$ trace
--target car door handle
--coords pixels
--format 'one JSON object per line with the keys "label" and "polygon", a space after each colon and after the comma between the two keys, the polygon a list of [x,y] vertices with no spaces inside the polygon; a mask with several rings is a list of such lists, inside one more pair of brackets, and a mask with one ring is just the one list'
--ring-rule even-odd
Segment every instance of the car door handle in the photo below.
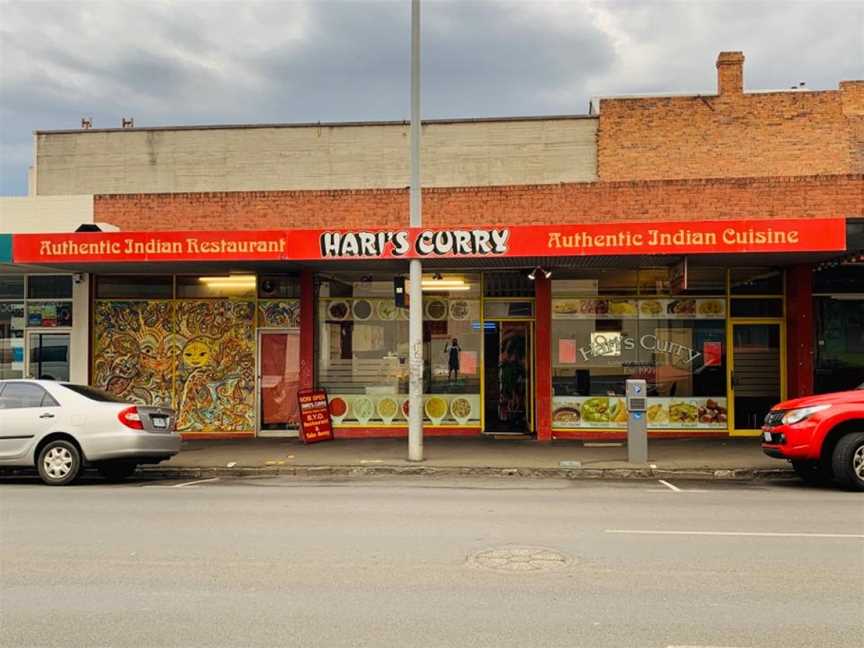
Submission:
{"label": "car door handle", "polygon": [[39,416],[40,419],[45,419],[54,418],[55,416],[54,414],[50,413],[44,413]]}

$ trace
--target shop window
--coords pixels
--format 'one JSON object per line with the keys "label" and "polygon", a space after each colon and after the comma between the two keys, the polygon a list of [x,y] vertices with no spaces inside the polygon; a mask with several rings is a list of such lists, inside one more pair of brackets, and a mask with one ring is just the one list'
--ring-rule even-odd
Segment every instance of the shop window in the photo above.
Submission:
{"label": "shop window", "polygon": [[23,299],[24,295],[24,276],[20,275],[14,276],[0,276],[0,299]]}
{"label": "shop window", "polygon": [[726,397],[725,300],[721,298],[634,299],[585,298],[553,299],[552,345],[553,381],[553,428],[623,429],[627,424],[623,398],[625,381],[629,378],[646,380],[648,385],[648,425],[654,429],[694,429],[715,430],[727,428]]}
{"label": "shop window", "polygon": [[[24,374],[24,347],[25,307],[23,301],[0,301],[0,379],[22,378]],[[21,285],[23,293],[23,280]]]}
{"label": "shop window", "polygon": [[71,327],[73,323],[72,316],[73,310],[71,301],[28,301],[27,306],[27,325],[30,327],[51,328],[56,327]]}
{"label": "shop window", "polygon": [[815,393],[824,393],[854,389],[864,382],[864,299],[839,299],[825,296],[814,298],[814,309],[816,332],[815,359]]}
{"label": "shop window", "polygon": [[514,271],[506,272],[488,272],[484,274],[484,293],[486,297],[534,297],[535,292],[534,283],[528,276],[526,272]]}
{"label": "shop window", "polygon": [[[334,422],[338,425],[406,425],[408,409],[408,309],[396,308],[393,296],[393,275],[341,274],[320,278],[318,310],[317,363],[318,383],[328,389]],[[479,276],[437,275],[423,276],[424,418],[433,424],[479,424],[480,326]]]}
{"label": "shop window", "polygon": [[640,295],[666,295],[670,294],[670,268],[665,267],[661,268],[647,268],[638,270],[638,278],[639,286],[638,290]]}
{"label": "shop window", "polygon": [[484,315],[486,319],[530,318],[534,317],[534,302],[526,300],[518,300],[490,301],[488,300],[484,302]]}
{"label": "shop window", "polygon": [[636,269],[569,269],[555,270],[552,279],[552,296],[609,295],[633,295],[637,293],[638,277]]}
{"label": "shop window", "polygon": [[28,298],[33,299],[45,299],[68,298],[72,298],[72,279],[71,275],[29,275],[27,283],[28,287]]}
{"label": "shop window", "polygon": [[121,275],[101,275],[96,278],[96,299],[139,299],[144,300],[171,299],[173,295],[173,276]]}
{"label": "shop window", "polygon": [[730,293],[734,295],[783,295],[783,271],[775,268],[735,268],[730,270]]}
{"label": "shop window", "polygon": [[[702,267],[688,264],[687,273],[687,288],[680,290],[680,294],[699,295],[726,295],[726,272],[724,268]],[[670,267],[641,269],[638,271],[639,283],[639,294],[644,296],[651,295],[669,295],[671,291],[670,282]]]}
{"label": "shop window", "polygon": [[213,275],[199,276],[177,275],[176,280],[176,295],[178,299],[244,298],[254,298],[256,293],[256,278],[254,274],[228,274],[224,275]]}
{"label": "shop window", "polygon": [[732,317],[783,317],[783,301],[781,298],[741,299],[732,298],[730,301],[730,309]]}
{"label": "shop window", "polygon": [[295,276],[279,275],[265,275],[258,278],[258,297],[261,299],[273,299],[300,298],[300,289],[299,278]]}
{"label": "shop window", "polygon": [[813,276],[813,292],[824,294],[841,294],[855,293],[864,294],[864,265],[850,265],[814,271]]}

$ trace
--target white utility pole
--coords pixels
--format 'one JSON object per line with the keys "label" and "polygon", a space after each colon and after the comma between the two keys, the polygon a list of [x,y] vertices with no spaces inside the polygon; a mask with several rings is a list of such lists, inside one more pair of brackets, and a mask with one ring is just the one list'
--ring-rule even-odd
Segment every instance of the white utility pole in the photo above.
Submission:
{"label": "white utility pole", "polygon": [[[409,416],[408,424],[409,461],[423,461],[423,354],[422,331],[422,273],[421,262],[415,259],[410,261],[409,274],[410,281],[409,300]],[[420,0],[412,0],[411,7],[411,119],[410,142],[411,173],[410,188],[410,227],[415,228],[422,227],[420,172],[420,144],[421,132],[420,99]]]}

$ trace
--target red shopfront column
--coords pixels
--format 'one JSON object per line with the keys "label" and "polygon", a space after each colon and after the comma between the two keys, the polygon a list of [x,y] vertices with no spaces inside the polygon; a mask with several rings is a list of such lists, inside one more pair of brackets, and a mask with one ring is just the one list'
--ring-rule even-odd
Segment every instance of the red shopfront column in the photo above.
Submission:
{"label": "red shopfront column", "polygon": [[808,264],[801,264],[789,268],[786,275],[787,297],[786,303],[787,339],[787,354],[788,398],[794,398],[813,394],[814,384],[814,321],[812,291],[812,266]]}
{"label": "red shopfront column", "polygon": [[315,325],[314,311],[315,307],[314,274],[311,270],[302,270],[300,278],[300,351],[299,384],[301,389],[309,389],[314,388],[314,347]]}
{"label": "red shopfront column", "polygon": [[551,350],[551,281],[538,272],[535,281],[535,380],[536,402],[536,422],[537,440],[543,442],[552,441],[552,373]]}

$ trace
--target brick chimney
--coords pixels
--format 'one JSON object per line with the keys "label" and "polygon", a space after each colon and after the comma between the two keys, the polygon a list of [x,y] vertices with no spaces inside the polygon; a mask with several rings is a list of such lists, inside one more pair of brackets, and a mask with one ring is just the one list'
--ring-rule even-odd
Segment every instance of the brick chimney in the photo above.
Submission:
{"label": "brick chimney", "polygon": [[719,53],[716,64],[718,72],[718,95],[730,95],[735,94],[739,95],[743,93],[743,67],[744,57],[743,52],[737,51]]}

